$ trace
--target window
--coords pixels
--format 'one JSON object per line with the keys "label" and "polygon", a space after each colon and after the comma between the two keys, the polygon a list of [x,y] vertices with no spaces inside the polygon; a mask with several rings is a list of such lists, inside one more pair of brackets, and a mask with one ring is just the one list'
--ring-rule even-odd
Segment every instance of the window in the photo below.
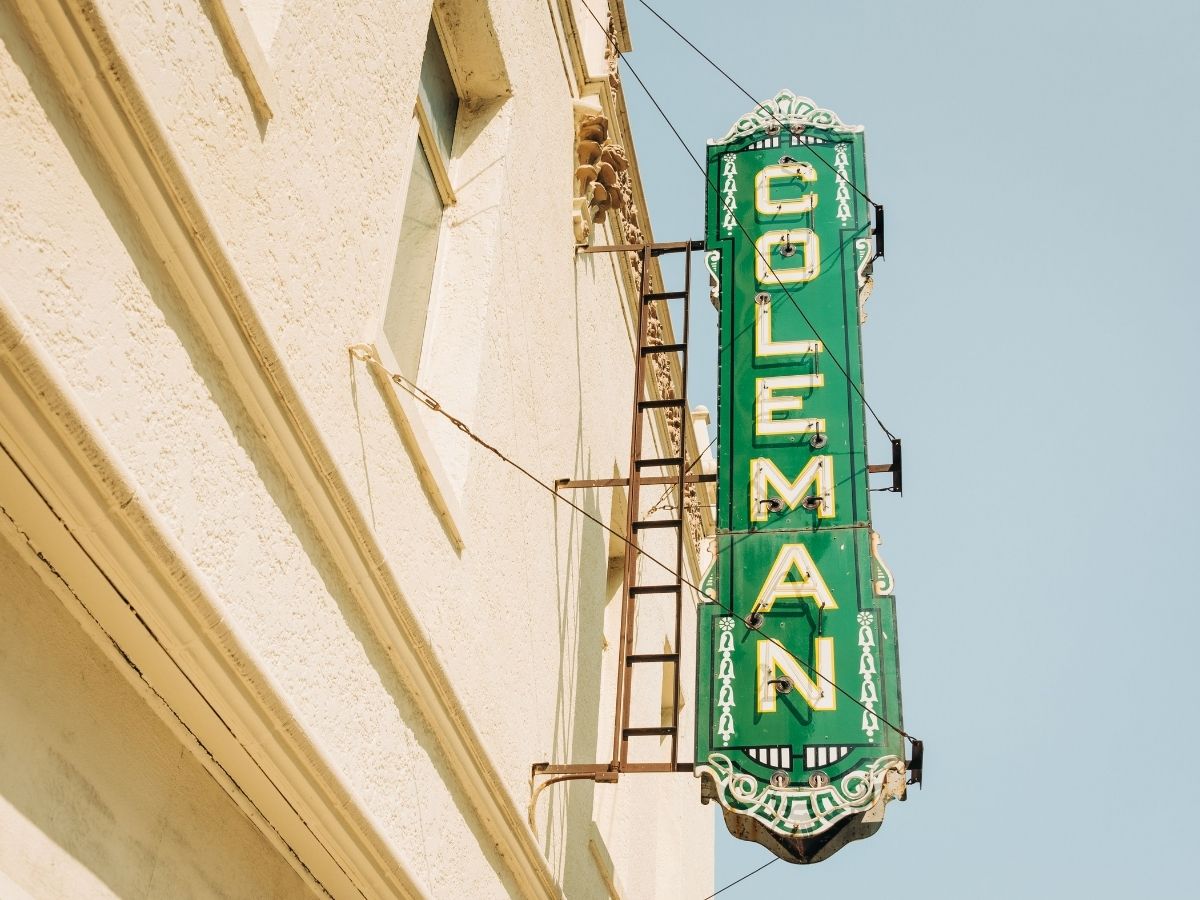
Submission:
{"label": "window", "polygon": [[451,150],[459,111],[460,99],[437,28],[430,22],[420,76],[418,98],[414,114],[414,140],[397,253],[383,324],[384,336],[401,373],[414,381],[418,378],[430,307],[434,292],[439,248],[446,208],[456,201],[450,181]]}
{"label": "window", "polygon": [[397,192],[395,257],[390,270],[382,272],[380,305],[370,321],[367,341],[380,365],[370,367],[431,504],[456,550],[465,546],[463,529],[470,523],[462,506],[473,445],[452,425],[393,383],[386,373],[395,372],[427,389],[459,414],[471,419],[481,384],[488,337],[487,326],[491,279],[479,260],[479,243],[499,234],[507,169],[501,162],[507,149],[511,111],[504,105],[512,90],[487,5],[473,0],[438,0],[426,37],[412,115],[411,139],[398,163],[399,178],[389,188]]}

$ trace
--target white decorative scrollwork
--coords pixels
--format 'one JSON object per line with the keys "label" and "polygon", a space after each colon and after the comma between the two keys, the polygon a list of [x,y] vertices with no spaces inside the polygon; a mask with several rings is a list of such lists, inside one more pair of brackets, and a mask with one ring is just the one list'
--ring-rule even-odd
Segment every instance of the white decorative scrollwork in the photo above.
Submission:
{"label": "white decorative scrollwork", "polygon": [[859,325],[865,324],[867,319],[866,303],[873,290],[873,278],[872,271],[874,256],[873,241],[868,238],[856,238],[855,243],[855,249],[859,259],[857,270],[858,302],[859,312]]}
{"label": "white decorative scrollwork", "polygon": [[724,144],[762,129],[784,127],[794,131],[809,126],[840,133],[854,133],[863,131],[863,126],[850,126],[843,123],[834,111],[818,107],[810,98],[799,96],[784,88],[775,98],[765,101],[754,110],[740,118],[723,138],[708,141],[713,145]]}
{"label": "white decorative scrollwork", "polygon": [[888,755],[875,760],[867,769],[850,772],[837,782],[818,787],[791,786],[778,788],[759,782],[752,774],[736,771],[729,757],[720,753],[710,753],[706,763],[696,766],[696,774],[708,774],[716,783],[719,801],[730,810],[752,817],[776,832],[785,835],[811,836],[823,832],[844,817],[870,809],[882,797],[889,800],[899,796],[903,790],[904,763],[899,757]]}
{"label": "white decorative scrollwork", "polygon": [[875,732],[879,730],[879,719],[873,708],[878,701],[877,686],[875,680],[877,669],[873,651],[875,646],[874,630],[872,626],[874,621],[874,614],[864,611],[857,614],[857,620],[860,626],[858,638],[858,644],[861,650],[859,673],[862,677],[862,685],[860,691],[859,700],[863,708],[861,727],[868,740],[872,740]]}
{"label": "white decorative scrollwork", "polygon": [[894,578],[890,569],[883,560],[879,548],[883,541],[877,532],[871,531],[871,554],[873,562],[873,587],[875,596],[894,596],[895,589]]}
{"label": "white decorative scrollwork", "polygon": [[710,299],[712,304],[715,309],[720,310],[720,287],[719,266],[722,253],[718,250],[711,250],[705,253],[704,257],[710,278]]}
{"label": "white decorative scrollwork", "polygon": [[727,747],[735,732],[732,708],[736,705],[733,694],[733,683],[735,676],[732,654],[734,649],[733,635],[734,621],[732,617],[724,616],[719,619],[719,641],[717,649],[720,656],[716,679],[719,684],[716,706],[721,710],[716,731],[720,736],[724,745]]}
{"label": "white decorative scrollwork", "polygon": [[722,224],[727,236],[731,236],[737,224],[736,212],[737,208],[736,195],[737,190],[736,179],[737,170],[735,154],[729,153],[722,157],[722,175],[723,179],[722,192]]}
{"label": "white decorative scrollwork", "polygon": [[836,146],[834,163],[836,192],[835,199],[837,206],[836,218],[840,221],[844,228],[853,217],[851,198],[849,189],[848,168],[849,170],[848,149],[847,144],[841,143]]}

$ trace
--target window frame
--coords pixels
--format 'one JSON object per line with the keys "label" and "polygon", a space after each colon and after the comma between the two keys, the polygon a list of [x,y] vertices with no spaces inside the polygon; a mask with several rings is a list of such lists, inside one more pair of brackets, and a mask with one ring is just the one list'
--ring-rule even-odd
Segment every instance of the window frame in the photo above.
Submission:
{"label": "window frame", "polygon": [[[444,207],[448,208],[457,204],[457,197],[453,187],[451,172],[454,160],[444,160],[434,136],[432,124],[424,107],[418,98],[414,114],[417,139],[414,146],[414,152],[419,149],[423,151],[429,164],[441,195]],[[457,139],[457,119],[454,138]]]}
{"label": "window frame", "polygon": [[[418,74],[418,89],[415,97],[411,132],[405,157],[409,164],[400,184],[399,195],[407,200],[417,163],[416,154],[422,152],[432,173],[443,207],[436,246],[430,292],[426,300],[425,326],[413,378],[419,379],[427,351],[439,294],[440,276],[444,266],[446,220],[451,209],[458,204],[453,186],[454,160],[444,158],[434,134],[433,124],[421,100]],[[459,102],[450,149],[452,155],[458,139],[458,128],[466,103],[464,93],[435,7],[431,17],[431,26],[445,58]],[[392,350],[385,326],[391,297],[387,295],[372,342],[377,346],[377,355],[394,371],[401,372],[401,367]]]}
{"label": "window frame", "polygon": [[[435,137],[433,124],[421,100],[420,86],[414,101],[414,115],[416,120],[418,141],[429,162],[442,196],[444,206],[448,208],[456,204],[457,200],[453,185],[453,159],[444,159]],[[448,43],[445,38],[445,29],[440,21],[440,16],[435,4],[431,17],[431,25],[445,59],[454,89],[459,101],[449,150],[452,156],[458,139],[458,127],[466,101],[466,96]],[[422,61],[423,66],[425,57],[423,52]]]}
{"label": "window frame", "polygon": [[[392,381],[389,373],[399,373],[405,378],[384,327],[391,298],[390,279],[382,307],[367,344],[379,364],[369,366],[406,446],[417,474],[446,533],[458,552],[466,546],[461,524],[466,521],[454,482],[443,465],[436,443],[426,423],[428,415],[436,415],[409,392]],[[433,175],[443,208],[433,266],[433,277],[426,307],[426,322],[414,377],[418,385],[430,341],[446,247],[445,235],[447,214],[458,202],[453,186],[454,159],[444,157],[434,135],[433,125],[422,103],[418,87],[406,156],[408,166],[397,191],[407,204],[408,194],[417,164],[417,153],[423,153]],[[444,38],[444,29],[435,10],[431,18],[433,30],[445,55],[459,103],[450,151],[453,155],[458,138],[458,128],[466,105],[466,101],[449,45]]]}

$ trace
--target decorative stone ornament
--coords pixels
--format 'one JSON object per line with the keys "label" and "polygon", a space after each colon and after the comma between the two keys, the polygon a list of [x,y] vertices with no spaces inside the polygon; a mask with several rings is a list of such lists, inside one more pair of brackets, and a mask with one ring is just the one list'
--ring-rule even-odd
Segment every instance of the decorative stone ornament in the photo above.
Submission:
{"label": "decorative stone ornament", "polygon": [[629,168],[623,148],[609,140],[609,122],[596,105],[579,100],[575,105],[576,119],[575,170],[576,194],[573,204],[573,224],[577,243],[586,244],[590,238],[592,225],[613,209],[624,208],[627,198],[622,190],[621,177]]}
{"label": "decorative stone ornament", "polygon": [[[610,122],[602,113],[598,99],[585,99],[575,103],[576,143],[575,198],[573,202],[573,223],[576,242],[582,245],[590,243],[593,225],[611,210],[613,241],[639,247],[646,239],[625,148],[616,140]],[[609,41],[604,44],[608,70],[607,85],[613,109],[623,107],[617,54],[613,48],[614,39],[619,42],[619,32],[610,14],[608,22]],[[659,398],[674,399],[677,375],[670,354],[654,354],[649,363]],[[695,484],[685,487],[684,514],[690,539],[698,549],[703,535],[703,526]],[[678,446],[685,420],[679,408],[665,408],[663,412],[669,446]],[[656,304],[647,308],[647,343],[662,343],[664,330]],[[632,251],[624,254],[634,289],[640,289],[643,272],[642,255]],[[647,280],[652,290],[655,280],[652,272]]]}

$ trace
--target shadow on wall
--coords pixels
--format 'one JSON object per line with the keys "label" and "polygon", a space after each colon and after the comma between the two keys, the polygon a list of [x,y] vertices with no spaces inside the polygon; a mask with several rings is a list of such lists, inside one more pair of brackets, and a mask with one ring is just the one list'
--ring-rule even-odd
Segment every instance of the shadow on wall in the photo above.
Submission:
{"label": "shadow on wall", "polygon": [[[601,721],[605,712],[601,707],[601,681],[605,674],[604,664],[605,612],[613,598],[619,595],[623,574],[622,565],[610,565],[607,535],[597,526],[572,511],[570,538],[565,549],[556,542],[555,550],[559,568],[559,685],[553,742],[558,758],[566,762],[597,763]],[[559,868],[566,897],[595,895],[597,874],[589,849],[595,834],[595,782],[581,778],[550,787],[547,807],[544,846],[554,848],[556,835],[561,835]],[[572,499],[588,513],[604,520],[598,504],[598,491],[577,492]],[[585,523],[581,529],[575,527],[579,519]],[[593,586],[603,585],[603,595]]]}
{"label": "shadow on wall", "polygon": [[11,542],[22,539],[7,516],[0,519],[0,723],[0,870],[35,896],[77,897],[111,893],[123,897],[203,895],[244,898],[289,898],[313,895],[285,858],[263,836],[103,654],[42,580],[55,578],[48,565],[29,552],[19,555]]}
{"label": "shadow on wall", "polygon": [[[555,762],[578,763],[606,762],[611,732],[602,723],[612,724],[613,712],[605,699],[614,701],[604,690],[605,681],[616,676],[605,667],[606,627],[611,612],[619,612],[624,560],[625,543],[565,505],[555,504],[555,561],[558,592],[559,668],[553,740]],[[569,780],[548,789],[544,847],[554,850],[559,835],[557,868],[566,897],[601,896],[610,889],[602,880],[611,877],[612,865],[594,820],[597,784],[589,779]],[[625,493],[619,488],[572,491],[570,499],[589,514],[621,531],[625,517]],[[587,478],[596,476],[584,432],[583,345],[576,317],[576,451],[572,477]],[[565,548],[560,544],[560,513],[565,511],[568,539]],[[629,391],[624,378],[611,379],[611,391]],[[621,478],[620,468],[615,462],[608,477]],[[577,269],[574,298],[578,308],[580,295]]]}
{"label": "shadow on wall", "polygon": [[[31,86],[36,99],[123,246],[148,295],[185,352],[190,365],[229,428],[273,504],[286,521],[289,532],[278,536],[296,540],[328,593],[337,603],[338,611],[392,703],[399,725],[411,742],[405,750],[405,760],[428,766],[446,789],[457,813],[453,827],[461,833],[464,821],[480,851],[511,896],[520,895],[492,838],[483,830],[470,799],[464,795],[446,764],[442,751],[358,606],[354,591],[343,580],[290,484],[280,475],[273,452],[247,412],[225,370],[207,345],[200,329],[142,227],[81,134],[72,114],[65,110],[56,89],[43,74],[41,61],[32,53],[9,9],[0,5],[0,40]],[[65,810],[47,810],[45,827],[63,826],[55,841],[78,842],[78,853],[100,872],[111,873],[122,886],[113,888],[118,895],[143,896],[145,885],[132,888],[119,879],[138,870],[126,856],[156,860],[150,840],[141,851],[132,844],[114,861],[105,836],[119,832],[124,816],[116,815],[117,828],[92,815],[77,830],[69,802]],[[435,829],[452,827],[444,809],[437,821],[419,829],[429,845],[429,863],[419,875],[428,878],[438,866],[437,849],[464,841],[462,835],[440,833]],[[108,722],[118,743],[138,732],[126,708],[119,704]],[[164,841],[176,822],[188,822],[194,815],[185,807],[180,815],[165,807],[154,813]],[[414,768],[408,768],[408,784],[398,788],[419,814],[423,787]],[[17,768],[0,772],[0,791],[6,796],[23,797]],[[275,896],[268,890],[242,890],[234,880],[228,887],[201,892],[233,897]],[[232,871],[238,854],[230,850],[228,859],[214,857],[208,871]],[[186,825],[178,840],[198,840],[201,836],[190,834]],[[294,638],[293,623],[283,622],[279,629]],[[166,786],[146,789],[161,797],[170,794]],[[302,896],[306,889],[290,889],[280,896]],[[248,545],[252,539],[248,528],[237,537]],[[314,759],[320,755],[305,748],[301,739],[301,751]],[[232,801],[222,792],[220,802],[231,805]],[[142,701],[138,709],[153,717]],[[413,850],[413,869],[420,870]],[[251,868],[265,868],[259,860]],[[178,758],[178,741],[172,753]],[[7,655],[1,662],[12,666]]]}

